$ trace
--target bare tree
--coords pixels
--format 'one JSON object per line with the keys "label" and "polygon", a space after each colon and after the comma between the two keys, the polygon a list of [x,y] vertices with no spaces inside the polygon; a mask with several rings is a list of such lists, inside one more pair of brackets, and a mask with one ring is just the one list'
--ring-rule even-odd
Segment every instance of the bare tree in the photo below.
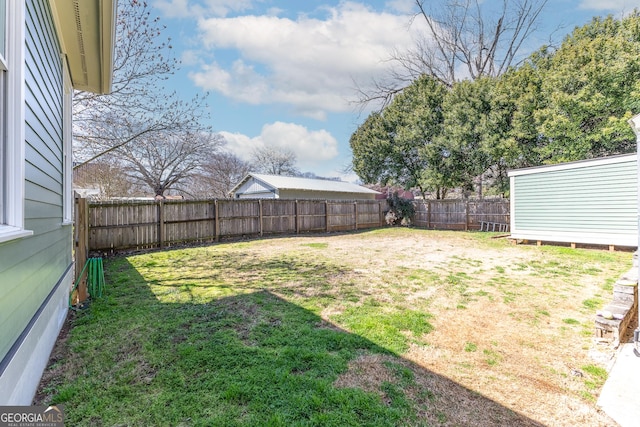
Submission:
{"label": "bare tree", "polygon": [[299,171],[296,166],[297,157],[294,152],[288,149],[269,147],[262,147],[254,150],[252,154],[252,163],[255,171],[268,174],[277,175],[287,175],[292,176],[299,175]]}
{"label": "bare tree", "polygon": [[73,185],[75,189],[88,191],[94,193],[89,196],[97,199],[106,200],[118,197],[129,197],[143,195],[143,191],[129,179],[122,167],[121,163],[112,156],[105,156],[96,161],[85,165],[74,170],[73,179]]}
{"label": "bare tree", "polygon": [[421,75],[429,75],[450,88],[458,80],[502,75],[511,65],[516,65],[520,58],[519,53],[526,39],[536,32],[540,23],[541,13],[549,0],[506,0],[487,2],[480,0],[448,0],[440,2],[421,0],[414,0],[418,12],[412,17],[412,26],[418,21],[424,24],[425,30],[410,49],[393,51],[389,60],[396,65],[385,79],[374,81],[370,88],[358,88],[360,104],[365,105],[370,102],[380,102],[384,106],[388,105],[393,97]]}
{"label": "bare tree", "polygon": [[228,198],[231,190],[243,177],[251,171],[251,164],[228,152],[213,152],[205,157],[199,169],[198,173],[194,175],[189,184],[189,191],[192,196],[200,198]]}
{"label": "bare tree", "polygon": [[187,182],[191,174],[201,165],[203,160],[208,154],[217,150],[225,142],[220,136],[208,133],[185,133],[181,135],[167,133],[161,134],[155,133],[138,137],[135,144],[127,144],[120,147],[115,151],[117,157],[123,161],[126,174],[135,182],[146,186],[152,190],[154,195],[163,197],[168,190],[189,190],[180,186]]}
{"label": "bare tree", "polygon": [[188,101],[181,100],[176,92],[167,92],[162,83],[171,76],[179,63],[171,54],[171,39],[162,40],[163,27],[157,18],[152,18],[147,2],[139,0],[120,0],[118,7],[113,81],[111,94],[96,94],[78,91],[74,95],[74,156],[78,167],[125,146],[157,134],[168,133],[177,134],[207,132],[211,129],[201,123],[207,118],[207,109],[203,97],[196,97]]}

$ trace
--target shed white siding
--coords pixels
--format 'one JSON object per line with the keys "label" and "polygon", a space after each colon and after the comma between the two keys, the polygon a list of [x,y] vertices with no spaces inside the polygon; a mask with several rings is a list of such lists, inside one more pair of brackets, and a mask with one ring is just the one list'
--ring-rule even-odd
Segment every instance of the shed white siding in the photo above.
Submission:
{"label": "shed white siding", "polygon": [[637,156],[633,154],[543,167],[510,171],[511,215],[511,234],[513,238],[532,240],[593,244],[615,245],[635,247],[638,243],[637,208]]}

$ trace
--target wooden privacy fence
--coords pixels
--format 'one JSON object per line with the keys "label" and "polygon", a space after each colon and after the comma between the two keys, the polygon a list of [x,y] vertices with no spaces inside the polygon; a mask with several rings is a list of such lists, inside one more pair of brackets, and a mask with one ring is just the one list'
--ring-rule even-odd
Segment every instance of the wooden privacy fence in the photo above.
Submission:
{"label": "wooden privacy fence", "polygon": [[[261,199],[242,200],[234,199],[215,200],[125,201],[89,202],[84,199],[77,199],[76,205],[77,253],[92,251],[111,252],[168,247],[187,243],[212,242],[227,238],[256,237],[267,235],[356,230],[385,226],[384,214],[388,208],[387,200],[366,200],[348,201]],[[412,223],[417,227],[435,229],[507,231],[509,222],[509,199],[491,200],[439,200],[415,201],[416,212]]]}
{"label": "wooden privacy fence", "polygon": [[482,200],[430,200],[413,202],[416,210],[413,224],[418,227],[433,229],[472,230],[499,231],[507,231],[510,223],[510,204],[508,199],[484,199]]}
{"label": "wooden privacy fence", "polygon": [[311,232],[325,232],[354,230],[384,226],[384,212],[387,208],[387,200],[368,200],[346,201],[264,199],[241,200],[231,200],[124,201],[91,202],[88,209],[89,249],[93,251],[103,251],[135,250],[166,247],[185,243],[215,241],[225,238]]}

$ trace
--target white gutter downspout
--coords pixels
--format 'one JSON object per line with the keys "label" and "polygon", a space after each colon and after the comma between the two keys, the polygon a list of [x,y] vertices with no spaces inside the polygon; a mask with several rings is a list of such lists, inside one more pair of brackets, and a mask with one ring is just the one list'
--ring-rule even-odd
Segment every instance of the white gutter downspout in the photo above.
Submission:
{"label": "white gutter downspout", "polygon": [[[628,121],[636,136],[638,159],[637,157],[638,167],[638,235],[638,251],[636,252],[636,256],[640,256],[640,233],[640,114],[637,114]],[[638,355],[640,338],[640,300],[637,304],[638,314],[638,325],[634,332],[635,354]],[[638,267],[640,276],[640,263]],[[640,283],[638,285],[640,288]]]}

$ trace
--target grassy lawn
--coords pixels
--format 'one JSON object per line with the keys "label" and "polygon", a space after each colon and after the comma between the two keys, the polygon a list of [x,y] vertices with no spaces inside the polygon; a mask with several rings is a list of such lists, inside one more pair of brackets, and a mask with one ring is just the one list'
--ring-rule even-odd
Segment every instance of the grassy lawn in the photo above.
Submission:
{"label": "grassy lawn", "polygon": [[341,235],[317,235],[221,244],[105,259],[106,297],[93,302],[88,310],[70,315],[70,330],[58,343],[36,399],[37,404],[66,404],[67,425],[168,425],[175,426],[404,425],[606,425],[609,421],[594,406],[607,372],[591,358],[594,311],[605,304],[618,277],[631,267],[631,253],[552,247],[516,246],[489,233],[441,232],[396,228]]}

